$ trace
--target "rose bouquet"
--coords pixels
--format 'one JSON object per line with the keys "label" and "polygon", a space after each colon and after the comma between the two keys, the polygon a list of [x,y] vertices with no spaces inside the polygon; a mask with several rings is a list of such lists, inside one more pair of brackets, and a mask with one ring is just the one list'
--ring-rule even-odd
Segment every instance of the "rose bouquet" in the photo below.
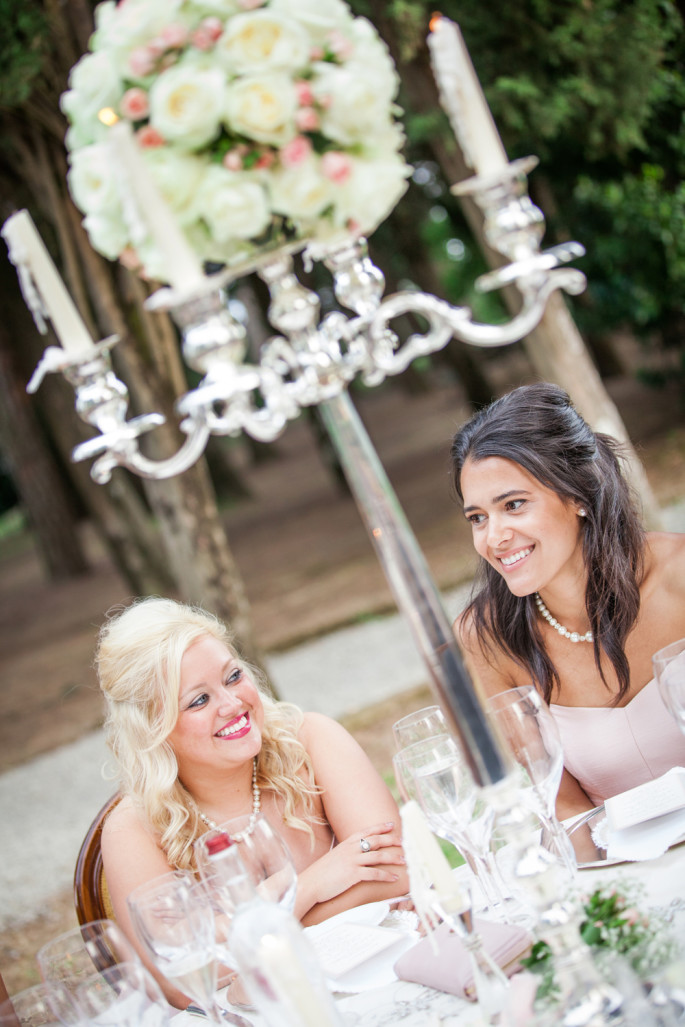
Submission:
{"label": "rose bouquet", "polygon": [[405,190],[410,168],[399,154],[404,140],[394,103],[399,79],[386,47],[368,20],[353,16],[344,0],[119,0],[107,0],[96,8],[96,27],[88,52],[73,68],[60,104],[69,122],[66,143],[69,153],[68,185],[94,248],[109,258],[139,265],[149,277],[158,277],[164,258],[148,235],[133,241],[126,199],[108,144],[103,112],[130,122],[150,173],[195,252],[203,261],[226,264],[247,260],[264,249],[299,241],[335,242],[351,234],[368,234],[387,216]]}

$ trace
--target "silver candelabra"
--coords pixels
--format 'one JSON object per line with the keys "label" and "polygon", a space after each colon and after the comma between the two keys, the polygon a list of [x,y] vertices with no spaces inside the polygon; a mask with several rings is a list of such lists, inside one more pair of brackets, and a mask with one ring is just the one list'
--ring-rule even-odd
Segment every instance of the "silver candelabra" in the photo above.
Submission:
{"label": "silver candelabra", "polygon": [[[105,483],[119,464],[144,477],[162,479],[182,473],[200,457],[211,435],[236,435],[244,431],[260,441],[274,440],[303,407],[318,405],[399,606],[408,619],[438,697],[461,743],[474,775],[482,785],[494,785],[508,775],[508,758],[487,716],[478,691],[467,672],[437,590],[415,538],[349,396],[347,386],[357,375],[369,387],[405,370],[416,357],[440,350],[452,336],[475,347],[500,346],[518,341],[538,324],[549,296],[558,288],[577,295],[586,285],[582,272],[562,265],[585,251],[575,242],[540,251],[545,219],[528,197],[526,173],[538,162],[532,157],[510,163],[503,171],[470,179],[453,189],[460,194],[471,194],[482,211],[487,242],[510,262],[477,280],[481,292],[515,284],[521,296],[520,312],[503,325],[477,323],[470,311],[421,292],[403,291],[383,298],[384,275],[369,259],[364,239],[352,239],[334,249],[300,245],[266,254],[254,266],[230,269],[207,278],[190,296],[163,287],[146,302],[151,309],[169,309],[181,330],[183,357],[188,366],[203,376],[198,386],[177,400],[185,440],[178,452],[167,460],[153,461],[139,451],[138,438],[164,422],[157,412],[127,420],[128,391],[112,370],[109,352],[117,337],[109,338],[78,354],[48,347],[27,388],[35,391],[45,373],[61,371],[75,388],[77,413],[100,434],[76,447],[73,460],[95,459],[90,473],[97,482]],[[245,362],[246,330],[230,313],[224,290],[229,282],[255,269],[270,290],[269,320],[278,333],[264,344],[258,364]],[[335,296],[343,308],[320,318],[319,297],[300,283],[293,269],[293,251],[304,248],[304,261],[321,260],[332,275]],[[428,327],[401,343],[391,323],[406,313],[422,316]]]}

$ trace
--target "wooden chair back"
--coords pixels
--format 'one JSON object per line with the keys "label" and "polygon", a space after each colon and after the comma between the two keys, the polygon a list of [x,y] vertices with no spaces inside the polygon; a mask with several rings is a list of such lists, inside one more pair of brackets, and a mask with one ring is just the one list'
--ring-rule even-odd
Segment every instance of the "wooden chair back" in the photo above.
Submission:
{"label": "wooden chair back", "polygon": [[74,877],[74,900],[77,917],[80,924],[100,919],[115,919],[104,874],[101,850],[101,837],[103,824],[107,816],[120,800],[120,793],[115,793],[102,807],[92,822],[84,838],[78,855]]}

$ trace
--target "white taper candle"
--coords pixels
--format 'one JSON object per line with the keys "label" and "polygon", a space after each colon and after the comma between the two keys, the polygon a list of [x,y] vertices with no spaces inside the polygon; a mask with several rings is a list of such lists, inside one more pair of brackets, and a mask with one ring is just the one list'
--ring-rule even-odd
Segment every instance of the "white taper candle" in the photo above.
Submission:
{"label": "white taper candle", "polygon": [[479,175],[493,174],[507,166],[508,160],[495,123],[485,98],[458,25],[441,15],[436,15],[431,21],[431,29],[427,42],[429,47],[434,76],[439,89],[441,102],[462,150],[466,163]]}
{"label": "white taper candle", "polygon": [[109,138],[116,159],[120,162],[127,179],[125,186],[131,193],[138,216],[147,227],[165,261],[166,272],[165,279],[172,288],[181,292],[191,292],[202,284],[204,276],[200,261],[188,242],[176,220],[175,216],[153,180],[128,122],[120,120],[109,129]]}
{"label": "white taper candle", "polygon": [[20,210],[7,219],[0,231],[8,246],[10,259],[16,266],[23,295],[40,331],[45,332],[44,317],[49,317],[56,335],[63,348],[70,352],[82,352],[94,345],[93,340],[66,288],[28,211]]}
{"label": "white taper candle", "polygon": [[403,828],[403,845],[411,878],[413,869],[421,877],[427,878],[432,884],[437,895],[444,900],[462,895],[462,890],[450,867],[449,863],[431,829],[421,808],[416,801],[412,800],[405,803],[401,808],[401,817]]}

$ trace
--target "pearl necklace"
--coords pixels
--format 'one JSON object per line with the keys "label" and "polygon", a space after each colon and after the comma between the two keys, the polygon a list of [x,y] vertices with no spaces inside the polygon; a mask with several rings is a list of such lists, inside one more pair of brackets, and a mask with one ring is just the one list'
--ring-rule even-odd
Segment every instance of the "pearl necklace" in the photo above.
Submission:
{"label": "pearl necklace", "polygon": [[[257,818],[261,811],[261,793],[260,788],[257,782],[257,758],[253,758],[252,781],[252,795],[253,797],[252,810],[247,828],[238,835],[234,836],[238,839],[250,834],[254,829]],[[193,805],[199,817],[207,827],[213,830],[220,830],[219,825],[213,820],[204,814],[199,808],[193,800]]]}
{"label": "pearl necklace", "polygon": [[535,596],[535,601],[538,609],[542,617],[562,636],[574,643],[581,642],[593,643],[593,633],[589,630],[584,634],[570,631],[558,622],[552,615],[544,603],[540,595],[536,591]]}

